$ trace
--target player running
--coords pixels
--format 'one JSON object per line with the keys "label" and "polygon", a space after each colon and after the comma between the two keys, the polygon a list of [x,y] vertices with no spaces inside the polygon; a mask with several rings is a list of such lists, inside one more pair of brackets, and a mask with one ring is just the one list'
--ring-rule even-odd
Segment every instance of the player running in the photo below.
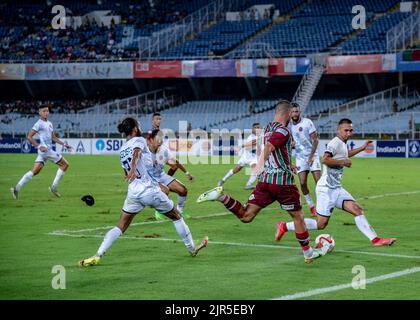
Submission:
{"label": "player running", "polygon": [[292,103],[292,109],[291,118],[292,120],[289,124],[295,143],[296,165],[302,193],[309,207],[311,216],[316,217],[316,211],[314,203],[312,200],[307,183],[308,172],[311,171],[316,185],[321,176],[321,166],[317,150],[318,144],[318,137],[315,126],[310,119],[301,117],[301,111],[299,105],[295,103]]}
{"label": "player running", "polygon": [[172,220],[176,230],[182,239],[188,251],[192,256],[196,256],[201,249],[207,246],[208,242],[207,236],[200,245],[196,247],[189,229],[183,219],[175,208],[173,202],[161,190],[158,183],[150,174],[148,170],[152,165],[152,159],[145,140],[141,135],[140,129],[136,119],[129,117],[121,122],[118,126],[119,132],[126,135],[127,140],[121,148],[120,155],[121,164],[127,173],[126,178],[128,185],[128,190],[126,199],[123,206],[121,216],[117,226],[107,232],[102,243],[94,256],[80,261],[79,266],[84,267],[99,264],[100,259],[115,241],[126,231],[134,217],[147,206],[154,208]]}
{"label": "player running", "polygon": [[264,150],[258,161],[258,172],[262,172],[256,187],[245,206],[238,201],[223,193],[222,185],[204,193],[198,198],[197,202],[212,201],[216,200],[222,202],[226,208],[237,216],[242,222],[247,223],[251,222],[262,209],[275,201],[279,202],[282,209],[285,210],[293,217],[295,228],[296,237],[301,246],[304,256],[305,263],[309,263],[327,253],[328,248],[326,246],[319,249],[313,249],[310,244],[310,239],[309,232],[305,224],[304,218],[301,208],[299,191],[295,185],[291,163],[291,156],[292,138],[289,130],[287,124],[290,118],[291,107],[290,102],[282,100],[276,105],[274,120],[265,127],[263,140],[264,146]]}
{"label": "player running", "polygon": [[252,171],[248,181],[245,187],[246,190],[252,189],[254,188],[253,184],[257,178],[256,169],[257,161],[258,161],[256,153],[257,149],[257,143],[258,135],[260,128],[260,124],[255,122],[252,126],[252,132],[247,138],[244,144],[239,147],[241,156],[237,164],[234,168],[229,170],[227,174],[220,180],[218,182],[218,186],[222,186],[227,180],[235,174],[239,172],[244,167],[248,165],[250,166]]}
{"label": "player running", "polygon": [[[183,171],[189,180],[192,181],[193,177],[177,159],[173,155],[167,146],[163,145],[162,133],[159,129],[155,129],[148,135],[147,144],[150,151],[153,163],[153,167],[151,171],[152,176],[161,184],[167,187],[169,192],[170,191],[174,192],[178,194],[177,209],[180,214],[185,218],[188,218],[184,214],[184,210],[186,202],[186,198],[189,190],[178,180],[164,172],[164,166],[167,164],[173,166],[175,165]],[[164,219],[163,215],[156,211],[155,216],[157,220]]]}
{"label": "player running", "polygon": [[[355,223],[357,227],[371,242],[373,246],[384,246],[391,245],[397,240],[394,238],[379,238],[368,222],[364,214],[364,210],[356,201],[342,186],[341,181],[344,170],[344,166],[350,168],[352,164],[352,160],[350,158],[364,150],[373,141],[368,141],[362,146],[349,151],[346,144],[347,140],[352,136],[353,132],[352,120],[344,118],[338,122],[337,136],[328,143],[327,148],[322,158],[323,166],[323,173],[316,187],[316,193],[317,201],[316,208],[318,219],[305,219],[307,227],[311,230],[323,230],[327,226],[334,208],[338,208],[350,213],[355,217]],[[280,240],[287,231],[295,230],[295,226],[292,222],[286,223],[281,221],[276,224],[276,240]]]}
{"label": "player running", "polygon": [[[57,197],[61,196],[58,190],[58,185],[62,177],[67,170],[69,165],[65,158],[52,149],[52,141],[64,146],[67,150],[73,148],[58,139],[54,131],[52,123],[48,120],[49,112],[49,106],[40,106],[39,111],[40,119],[34,124],[27,137],[31,144],[38,149],[38,155],[35,161],[33,168],[24,175],[15,187],[10,188],[10,190],[14,199],[18,199],[20,189],[29,181],[42,170],[47,160],[50,160],[59,166],[55,177],[52,183],[49,187],[50,192]],[[39,144],[34,138],[34,134],[38,134],[40,140]]]}

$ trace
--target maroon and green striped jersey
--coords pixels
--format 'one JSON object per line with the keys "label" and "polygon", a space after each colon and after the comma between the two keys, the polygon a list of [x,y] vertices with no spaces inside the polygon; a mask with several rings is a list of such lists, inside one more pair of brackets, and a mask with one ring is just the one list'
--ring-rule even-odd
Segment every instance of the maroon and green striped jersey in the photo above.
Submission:
{"label": "maroon and green striped jersey", "polygon": [[288,128],[282,125],[278,122],[270,122],[265,128],[263,141],[264,145],[269,141],[275,148],[275,149],[264,164],[264,170],[258,181],[272,184],[283,185],[294,185],[294,181],[293,172],[291,167],[292,141],[292,136]]}

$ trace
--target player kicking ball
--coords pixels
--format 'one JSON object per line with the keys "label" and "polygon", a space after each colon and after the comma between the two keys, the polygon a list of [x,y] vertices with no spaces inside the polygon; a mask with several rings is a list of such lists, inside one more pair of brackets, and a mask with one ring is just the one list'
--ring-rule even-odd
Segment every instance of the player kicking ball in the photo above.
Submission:
{"label": "player kicking ball", "polygon": [[166,194],[162,192],[157,181],[149,174],[152,165],[152,159],[145,139],[140,136],[141,132],[137,120],[128,116],[118,126],[119,132],[126,135],[127,140],[121,148],[120,155],[121,164],[127,174],[126,179],[128,183],[128,190],[126,199],[123,206],[121,216],[117,226],[108,231],[96,254],[90,258],[84,259],[79,262],[79,266],[85,267],[99,264],[100,260],[110,247],[127,229],[137,213],[141,211],[147,206],[154,208],[159,212],[163,214],[173,221],[175,229],[183,241],[190,255],[194,257],[202,249],[208,245],[208,238],[206,237],[197,248],[195,245],[190,230],[177,210],[176,210],[172,201]]}
{"label": "player kicking ball", "polygon": [[[184,172],[188,179],[192,182],[193,177],[177,159],[173,155],[167,146],[163,145],[162,133],[159,129],[155,129],[149,133],[147,139],[147,144],[151,154],[153,165],[151,172],[152,177],[156,179],[161,184],[168,188],[164,188],[166,195],[170,191],[175,193],[178,195],[177,210],[185,219],[189,217],[184,211],[188,190],[183,184],[172,176],[169,175],[164,172],[164,166],[167,164],[171,166],[175,165]],[[156,211],[154,217],[158,220],[163,220],[165,216]]]}
{"label": "player kicking ball", "polygon": [[310,237],[308,229],[305,224],[303,213],[301,209],[300,196],[299,192],[294,182],[291,158],[292,138],[291,134],[287,126],[291,113],[291,107],[290,102],[282,100],[276,105],[274,120],[265,127],[263,141],[264,147],[257,164],[258,172],[261,172],[257,185],[244,207],[239,201],[223,193],[223,187],[219,186],[202,194],[196,202],[213,201],[219,201],[240,220],[245,223],[251,222],[262,209],[275,201],[279,202],[282,209],[286,211],[292,216],[297,240],[302,248],[305,263],[310,263],[314,260],[326,254],[329,246],[325,245],[319,249],[313,249],[310,244]]}
{"label": "player kicking ball", "polygon": [[[326,228],[334,208],[339,208],[353,215],[357,227],[371,242],[373,246],[390,246],[397,240],[394,238],[380,238],[368,222],[364,214],[364,210],[349,193],[343,188],[341,183],[344,167],[350,168],[352,164],[352,160],[350,158],[364,150],[371,141],[367,141],[363,146],[349,151],[346,144],[347,140],[353,135],[353,127],[351,119],[341,119],[338,124],[337,136],[328,143],[327,147],[322,159],[323,165],[323,173],[316,187],[316,193],[317,201],[316,208],[318,219],[305,219],[306,224],[310,230],[322,230]],[[275,239],[279,242],[286,232],[296,230],[292,221],[288,223],[281,221],[276,224],[276,234]]]}
{"label": "player kicking ball", "polygon": [[[17,185],[11,188],[10,190],[14,199],[18,199],[19,193],[24,184],[30,181],[33,177],[41,172],[47,160],[49,160],[60,166],[53,181],[49,188],[50,192],[57,197],[61,197],[58,191],[58,184],[64,174],[68,169],[69,165],[65,158],[52,149],[52,143],[53,141],[61,145],[70,150],[72,147],[66,144],[59,139],[57,137],[53,129],[52,123],[48,120],[49,112],[49,106],[41,106],[39,109],[39,113],[40,119],[34,124],[27,137],[31,144],[38,149],[38,155],[35,161],[33,168],[25,174],[17,184]],[[38,134],[40,140],[39,144],[34,138],[34,134]]]}

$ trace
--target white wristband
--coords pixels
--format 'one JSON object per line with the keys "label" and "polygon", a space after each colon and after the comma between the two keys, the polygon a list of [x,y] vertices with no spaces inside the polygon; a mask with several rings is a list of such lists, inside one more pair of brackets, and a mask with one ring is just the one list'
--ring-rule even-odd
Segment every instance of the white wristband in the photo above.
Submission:
{"label": "white wristband", "polygon": [[185,175],[189,175],[190,174],[187,170],[187,172],[185,172]]}

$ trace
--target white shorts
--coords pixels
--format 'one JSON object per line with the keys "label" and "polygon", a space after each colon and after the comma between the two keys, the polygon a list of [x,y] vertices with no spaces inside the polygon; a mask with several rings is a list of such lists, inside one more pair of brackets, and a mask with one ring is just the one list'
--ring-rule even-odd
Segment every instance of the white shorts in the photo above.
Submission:
{"label": "white shorts", "polygon": [[323,186],[316,186],[316,209],[317,213],[321,216],[330,217],[332,213],[334,208],[343,209],[343,205],[344,201],[348,200],[355,201],[351,194],[343,188],[339,188],[333,189]]}
{"label": "white shorts", "polygon": [[321,167],[320,160],[318,156],[316,156],[311,166],[307,163],[307,159],[301,159],[296,158],[296,163],[297,171],[298,173],[306,171],[312,171],[310,172],[317,171],[321,171]]}
{"label": "white shorts", "polygon": [[249,165],[250,166],[256,165],[258,160],[256,155],[249,152],[245,152],[247,153],[243,153],[243,154],[240,158],[237,164],[242,167]]}
{"label": "white shorts", "polygon": [[38,151],[38,155],[35,161],[36,162],[40,162],[44,164],[45,166],[46,161],[49,160],[55,163],[59,162],[62,158],[62,156],[58,153],[53,150],[48,150],[45,152],[41,152],[39,149]]}
{"label": "white shorts", "polygon": [[163,193],[159,187],[153,187],[145,190],[139,194],[134,194],[129,190],[122,209],[125,213],[132,214],[136,214],[141,211],[147,206],[156,209],[160,213],[166,213],[170,211],[174,208],[174,204],[172,200],[164,193]]}
{"label": "white shorts", "polygon": [[176,179],[174,177],[169,175],[165,173],[162,173],[160,177],[156,177],[156,180],[160,183],[166,186],[167,186]]}

